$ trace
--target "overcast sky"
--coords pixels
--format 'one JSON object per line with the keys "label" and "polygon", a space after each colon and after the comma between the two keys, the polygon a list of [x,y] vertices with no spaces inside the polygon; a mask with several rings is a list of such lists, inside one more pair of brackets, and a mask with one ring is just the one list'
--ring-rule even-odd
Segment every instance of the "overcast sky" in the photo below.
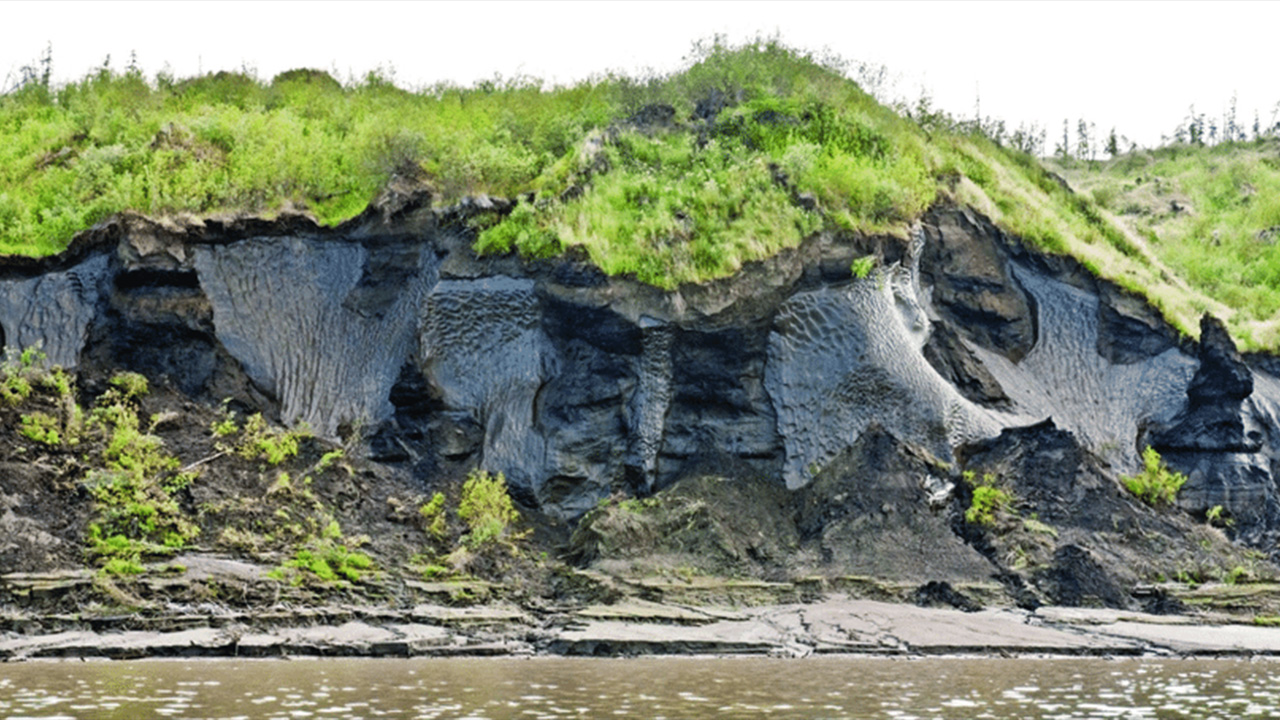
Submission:
{"label": "overcast sky", "polygon": [[0,81],[37,59],[51,42],[55,81],[77,79],[110,55],[113,68],[124,68],[132,51],[149,77],[166,66],[179,77],[210,71],[251,68],[264,78],[293,67],[323,67],[343,79],[381,66],[394,68],[396,83],[409,88],[445,80],[466,84],[496,75],[528,74],[563,83],[606,70],[675,69],[697,39],[724,33],[733,42],[765,33],[801,49],[830,49],[847,58],[888,66],[899,97],[916,98],[924,92],[955,115],[972,116],[979,97],[982,114],[1049,127],[1050,147],[1065,118],[1083,118],[1150,146],[1187,116],[1188,106],[1219,117],[1235,93],[1241,119],[1251,124],[1255,109],[1266,125],[1280,100],[1275,35],[1280,25],[1280,4],[1272,2],[793,2],[311,2],[0,2]]}

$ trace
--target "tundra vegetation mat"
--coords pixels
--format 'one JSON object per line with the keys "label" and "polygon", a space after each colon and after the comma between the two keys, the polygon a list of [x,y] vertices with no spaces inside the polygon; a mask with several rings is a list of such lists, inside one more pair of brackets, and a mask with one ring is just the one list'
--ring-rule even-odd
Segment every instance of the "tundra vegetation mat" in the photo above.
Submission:
{"label": "tundra vegetation mat", "polygon": [[[970,205],[1039,250],[1074,256],[1096,274],[1146,296],[1183,332],[1194,337],[1198,315],[1209,310],[1226,320],[1244,350],[1280,346],[1275,310],[1274,262],[1245,273],[1220,270],[1245,267],[1266,248],[1240,240],[1279,225],[1264,182],[1236,177],[1234,193],[1259,192],[1250,214],[1217,246],[1197,242],[1208,225],[1187,228],[1166,244],[1111,218],[1107,194],[1076,194],[1034,157],[983,136],[981,123],[962,122],[927,107],[886,108],[848,79],[849,63],[762,40],[739,46],[700,42],[681,71],[654,76],[601,75],[570,86],[548,87],[533,77],[497,79],[466,87],[440,85],[407,92],[376,71],[343,85],[322,71],[293,70],[266,81],[245,74],[222,72],[184,79],[102,69],[63,87],[34,79],[0,101],[0,252],[37,256],[60,252],[77,233],[125,209],[153,216],[275,213],[300,208],[329,226],[357,216],[396,173],[426,180],[442,205],[480,194],[519,200],[475,219],[479,251],[545,257],[581,247],[600,268],[665,288],[731,275],[746,263],[795,246],[818,231],[901,234],[940,199]],[[1274,160],[1274,147],[1264,143],[1245,152]]]}

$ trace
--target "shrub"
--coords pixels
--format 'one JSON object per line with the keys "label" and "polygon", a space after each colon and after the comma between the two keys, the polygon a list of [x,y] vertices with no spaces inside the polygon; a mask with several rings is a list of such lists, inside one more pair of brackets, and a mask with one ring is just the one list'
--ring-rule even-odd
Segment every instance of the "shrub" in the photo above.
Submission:
{"label": "shrub", "polygon": [[501,472],[491,476],[487,471],[476,469],[469,474],[463,486],[457,514],[466,524],[470,531],[464,542],[471,548],[476,549],[502,539],[507,535],[510,525],[519,517],[508,494],[505,478]]}
{"label": "shrub", "polygon": [[50,373],[41,379],[40,384],[44,387],[54,391],[61,398],[71,398],[73,394],[73,382],[70,376],[60,367],[55,367]]}
{"label": "shrub", "polygon": [[970,507],[965,514],[966,522],[986,526],[993,526],[995,522],[995,513],[1009,505],[1010,497],[1006,491],[993,487],[981,486],[974,489],[972,502]]}
{"label": "shrub", "polygon": [[454,572],[451,568],[438,564],[430,563],[423,567],[422,572],[422,576],[424,580],[429,581],[436,580],[450,575]]}
{"label": "shrub", "polygon": [[855,259],[851,265],[851,272],[853,276],[858,279],[866,279],[874,268],[876,263],[876,257],[873,255],[867,255]]}
{"label": "shrub", "polygon": [[1206,513],[1206,522],[1211,525],[1216,527],[1225,528],[1232,527],[1235,523],[1234,519],[1225,514],[1225,508],[1221,505],[1214,505]]}
{"label": "shrub", "polygon": [[6,373],[0,384],[0,393],[6,404],[12,407],[21,404],[30,394],[32,390],[30,383],[21,375]]}
{"label": "shrub", "polygon": [[561,251],[560,243],[553,233],[539,226],[534,208],[530,203],[522,201],[516,207],[502,222],[484,230],[479,235],[475,247],[477,252],[482,255],[504,253],[516,249],[525,257],[542,258],[553,256]]}
{"label": "shrub", "polygon": [[236,421],[234,412],[227,407],[228,400],[224,400],[219,419],[215,421],[211,424],[210,431],[215,438],[221,438],[233,435],[239,431],[239,427]]}
{"label": "shrub", "polygon": [[430,500],[418,509],[424,523],[424,530],[428,535],[437,540],[444,539],[447,534],[447,529],[445,509],[445,495],[437,491]]}
{"label": "shrub", "polygon": [[52,416],[42,412],[36,412],[21,417],[21,426],[20,431],[23,436],[40,443],[52,446],[58,446],[62,441],[58,430],[59,424],[58,420]]}
{"label": "shrub", "polygon": [[996,524],[997,514],[1008,508],[1012,503],[1012,497],[1009,492],[997,486],[997,478],[991,474],[984,474],[980,481],[975,480],[975,473],[967,470],[962,477],[973,488],[970,506],[964,513],[965,522],[985,527],[992,527]]}
{"label": "shrub", "polygon": [[322,473],[329,469],[333,463],[345,456],[344,449],[338,448],[324,453],[315,466],[316,473]]}
{"label": "shrub", "polygon": [[290,431],[269,427],[260,413],[251,416],[246,420],[242,429],[242,435],[237,451],[245,459],[264,459],[271,465],[277,465],[298,454],[300,440],[311,435],[305,427]]}
{"label": "shrub", "polygon": [[126,400],[143,396],[149,392],[149,386],[146,377],[140,374],[132,372],[122,372],[110,378],[110,385],[118,389]]}
{"label": "shrub", "polygon": [[1224,584],[1232,585],[1249,582],[1253,578],[1248,569],[1240,565],[1236,565],[1229,570],[1223,577]]}
{"label": "shrub", "polygon": [[339,524],[332,520],[322,529],[320,537],[311,539],[304,545],[296,549],[293,557],[267,575],[278,580],[287,580],[296,585],[318,580],[322,583],[343,585],[361,581],[363,577],[374,569],[373,559],[355,549],[361,542],[367,541],[367,537],[353,538],[344,538]]}
{"label": "shrub", "polygon": [[47,376],[44,369],[45,354],[36,347],[29,347],[17,353],[11,349],[6,350],[3,362],[0,362],[0,396],[6,404],[12,407],[19,405],[31,395],[33,388],[32,382],[43,382]]}
{"label": "shrub", "polygon": [[124,378],[101,396],[90,417],[90,430],[101,434],[104,444],[101,454],[103,468],[90,471],[83,484],[94,502],[95,519],[88,528],[87,544],[90,557],[104,564],[104,572],[111,574],[129,574],[141,571],[141,559],[147,555],[168,555],[184,547],[199,534],[199,529],[182,511],[174,495],[194,479],[194,473],[175,472],[180,462],[166,452],[161,438],[140,431],[138,413],[128,400],[145,390],[145,378],[139,384],[138,376]]}
{"label": "shrub", "polygon": [[27,347],[21,351],[19,359],[19,365],[21,369],[26,370],[32,369],[38,366],[42,366],[47,358],[44,352],[38,347]]}
{"label": "shrub", "polygon": [[145,572],[145,568],[138,560],[118,557],[113,557],[106,561],[102,568],[101,572],[105,575],[122,576],[140,574]]}
{"label": "shrub", "polygon": [[1143,470],[1135,476],[1121,476],[1122,483],[1129,491],[1145,503],[1154,507],[1173,503],[1179,490],[1187,480],[1186,476],[1165,466],[1159,453],[1153,448],[1149,446],[1142,452]]}

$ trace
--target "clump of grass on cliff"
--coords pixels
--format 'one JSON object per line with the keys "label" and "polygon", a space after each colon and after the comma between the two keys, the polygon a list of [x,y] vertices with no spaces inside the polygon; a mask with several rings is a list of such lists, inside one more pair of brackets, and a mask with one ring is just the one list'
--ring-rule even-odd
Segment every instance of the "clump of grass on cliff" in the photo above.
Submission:
{"label": "clump of grass on cliff", "polygon": [[428,540],[417,558],[420,569],[426,579],[434,579],[446,576],[464,577],[474,573],[491,576],[499,576],[531,561],[526,552],[528,530],[517,530],[520,517],[510,496],[504,475],[500,473],[493,474],[478,468],[471,471],[457,490],[456,507],[452,504],[443,492],[437,492],[418,507],[419,523]]}

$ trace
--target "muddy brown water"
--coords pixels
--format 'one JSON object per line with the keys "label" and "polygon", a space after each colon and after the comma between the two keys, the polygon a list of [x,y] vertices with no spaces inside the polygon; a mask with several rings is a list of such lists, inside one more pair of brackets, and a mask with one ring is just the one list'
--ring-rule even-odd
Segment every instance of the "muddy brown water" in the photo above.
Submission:
{"label": "muddy brown water", "polygon": [[251,719],[334,718],[646,718],[886,718],[1217,718],[1276,717],[1280,710],[1280,662],[1264,660],[1042,659],[904,659],[828,657],[790,660],[759,658],[529,659],[440,659],[394,660],[358,659],[223,661],[38,662],[0,665],[0,718],[120,719],[153,718]]}

